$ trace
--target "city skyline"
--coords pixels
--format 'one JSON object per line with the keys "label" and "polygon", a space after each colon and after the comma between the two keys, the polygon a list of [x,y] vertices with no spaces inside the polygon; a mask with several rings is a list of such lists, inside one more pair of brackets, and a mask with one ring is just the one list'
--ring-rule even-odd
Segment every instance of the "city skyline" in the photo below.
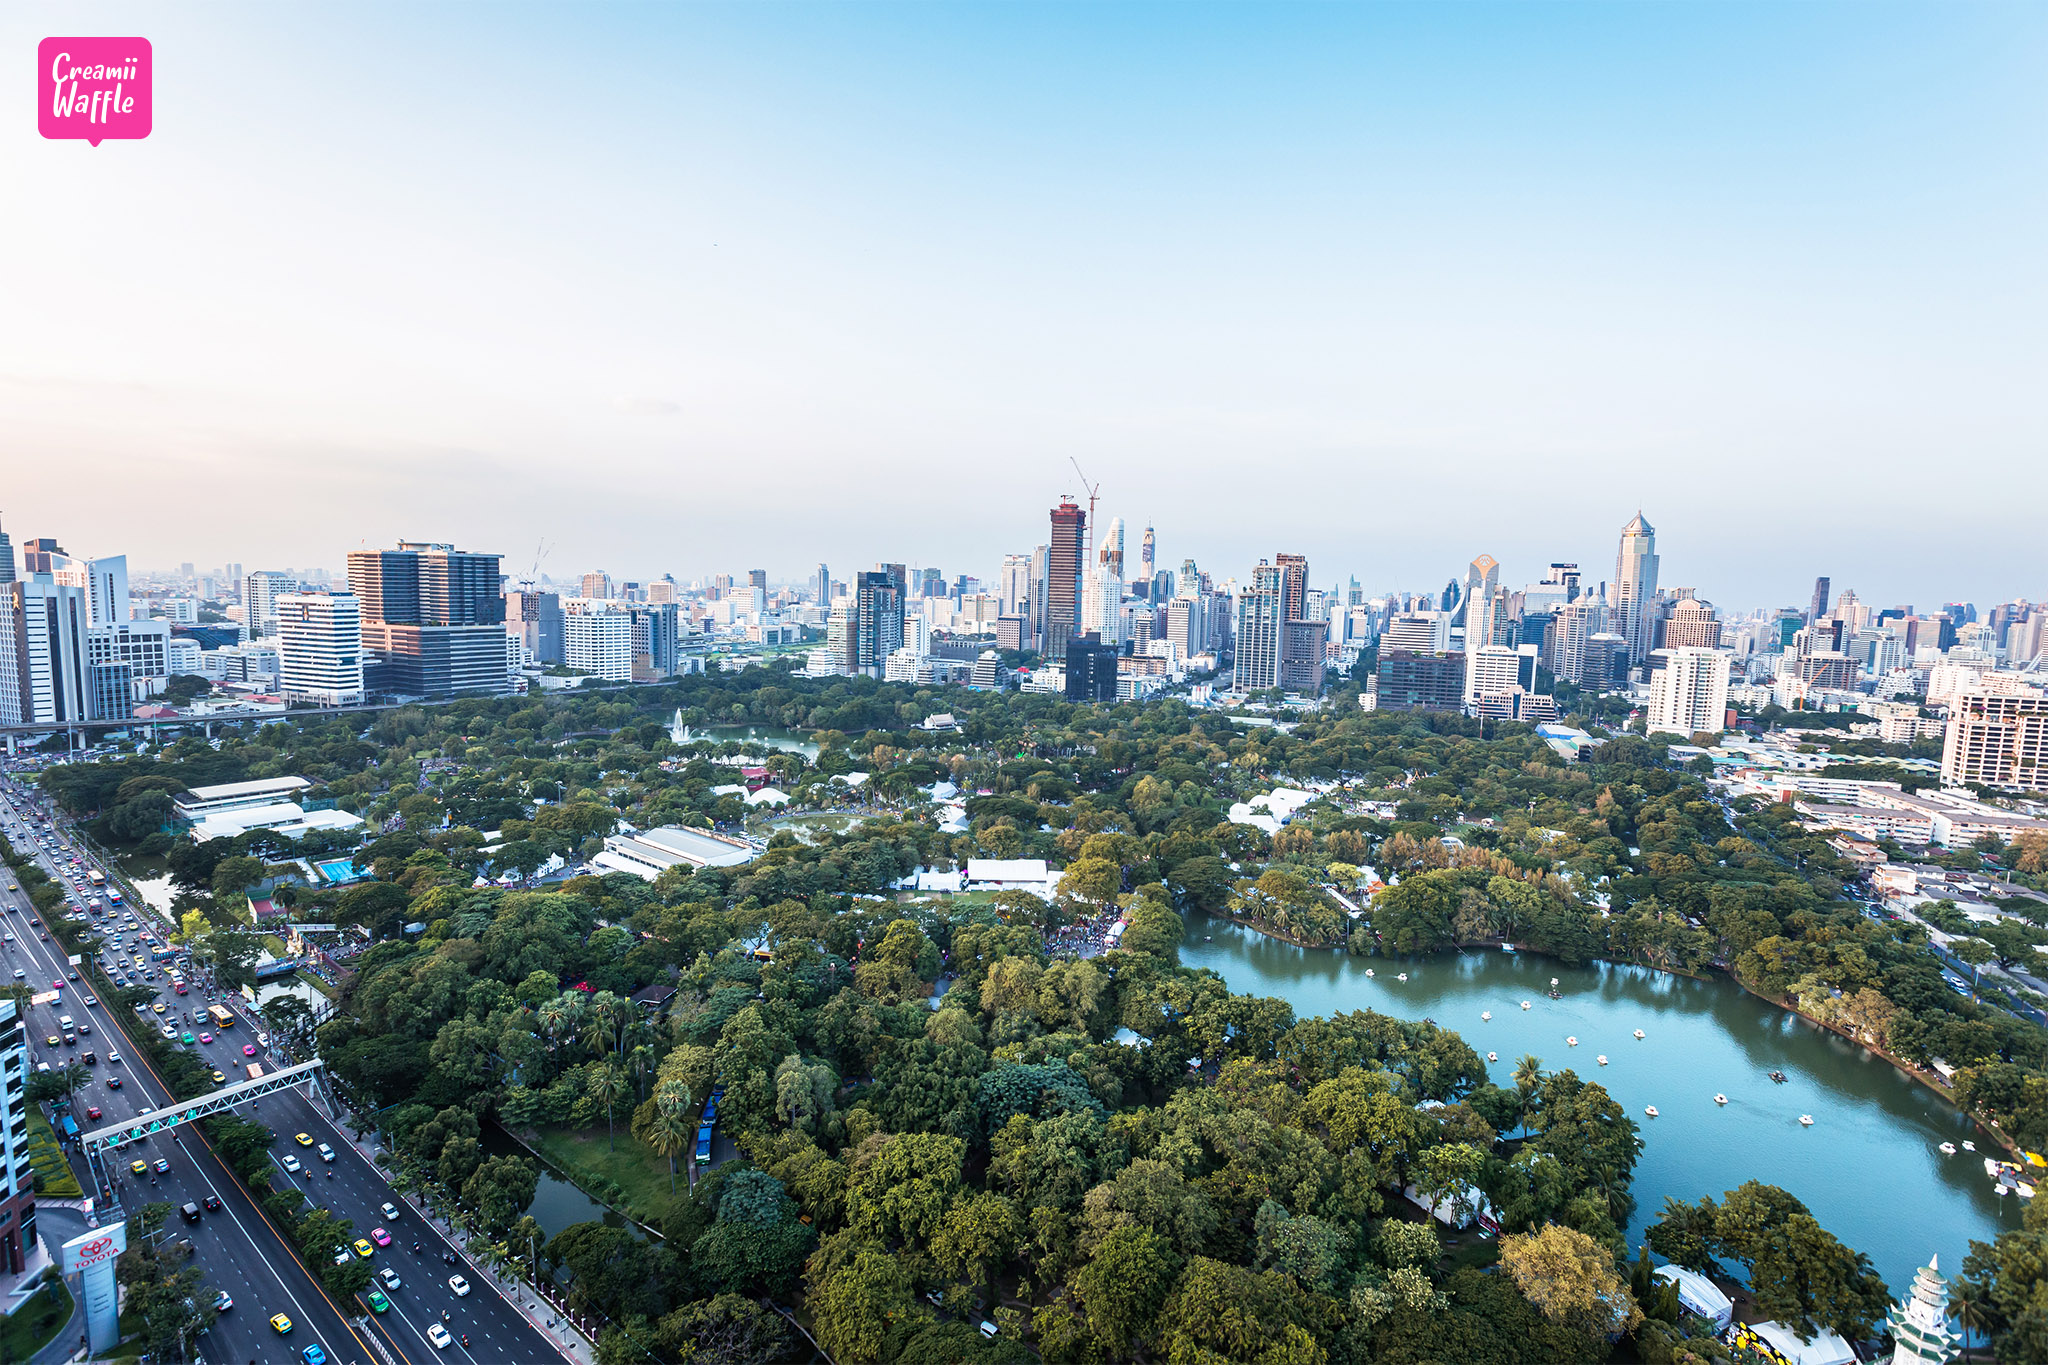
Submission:
{"label": "city skyline", "polygon": [[[10,432],[8,516],[27,534],[72,501],[71,470],[94,471],[93,534],[145,564],[189,558],[231,526],[242,562],[279,564],[430,532],[521,560],[544,538],[561,564],[694,574],[753,560],[765,525],[787,561],[980,563],[990,508],[1017,508],[1012,551],[1079,462],[1130,526],[1159,526],[1162,557],[1249,568],[1276,543],[1379,584],[1429,584],[1484,550],[1506,566],[1603,557],[1619,515],[1644,506],[1672,555],[1664,574],[1734,604],[1799,603],[1816,573],[1885,601],[2027,593],[2045,416],[2024,394],[2048,362],[2043,340],[2042,199],[2025,136],[2048,17],[2028,7],[1736,10],[1487,8],[1227,9],[982,8],[940,15],[876,10],[520,10],[479,48],[469,10],[358,8],[349,13],[105,6],[94,21],[152,36],[164,109],[151,139],[93,147],[40,140],[25,118],[0,131],[0,166],[25,203],[67,206],[0,224],[9,312],[38,320],[0,340],[0,416]],[[1998,501],[1899,498],[1957,464],[2001,471]],[[24,4],[0,19],[17,51],[72,21],[66,8]],[[1900,555],[1899,537],[1945,544],[1941,556]],[[621,49],[646,78],[615,84]]]}

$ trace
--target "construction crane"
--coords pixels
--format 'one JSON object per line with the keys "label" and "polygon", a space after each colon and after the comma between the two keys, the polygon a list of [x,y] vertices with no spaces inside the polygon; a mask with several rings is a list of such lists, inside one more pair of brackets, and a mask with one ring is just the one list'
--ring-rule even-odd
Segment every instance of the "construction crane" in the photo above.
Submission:
{"label": "construction crane", "polygon": [[1077,457],[1069,457],[1080,479],[1083,490],[1087,493],[1089,502],[1087,526],[1087,544],[1085,554],[1084,566],[1094,563],[1094,541],[1096,529],[1096,506],[1099,489],[1099,484],[1091,485],[1078,463]]}
{"label": "construction crane", "polygon": [[527,575],[521,581],[527,590],[531,590],[537,585],[538,569],[547,551],[544,539],[537,544],[533,563]]}

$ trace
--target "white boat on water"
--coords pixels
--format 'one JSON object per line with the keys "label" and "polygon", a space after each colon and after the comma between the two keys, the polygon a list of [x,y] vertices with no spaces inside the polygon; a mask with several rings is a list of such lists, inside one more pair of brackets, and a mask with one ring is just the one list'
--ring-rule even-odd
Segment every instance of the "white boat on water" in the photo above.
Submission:
{"label": "white boat on water", "polygon": [[1410,979],[1407,973],[1403,972],[1398,974],[1396,980],[1404,983]]}
{"label": "white boat on water", "polygon": [[1644,1031],[1640,1029],[1635,1029],[1633,1036],[1638,1040],[1643,1040],[1646,1036]]}
{"label": "white boat on water", "polygon": [[1973,1140],[1964,1140],[1961,1144],[1962,1149],[1969,1152],[1973,1152],[1977,1149]]}
{"label": "white boat on water", "polygon": [[1579,1045],[1579,1040],[1574,1036],[1568,1036],[1566,1040],[1568,1046],[1575,1047]]}
{"label": "white boat on water", "polygon": [[1813,1126],[1814,1120],[1811,1115],[1800,1115],[1799,1122],[1801,1126],[1808,1127]]}
{"label": "white boat on water", "polygon": [[1958,1149],[1955,1143],[1945,1141],[1939,1145],[1939,1150],[1946,1155],[1955,1155]]}
{"label": "white boat on water", "polygon": [[1728,1099],[1725,1094],[1717,1093],[1713,1098],[1717,1106],[1724,1106],[1728,1103]]}
{"label": "white boat on water", "polygon": [[1655,1106],[1646,1106],[1645,1111],[1646,1117],[1655,1118],[1659,1117],[1659,1112]]}
{"label": "white boat on water", "polygon": [[1482,1011],[1482,1021],[1490,1022],[1492,1016],[1490,1011]]}
{"label": "white boat on water", "polygon": [[1560,985],[1559,978],[1552,977],[1549,984],[1554,988]]}
{"label": "white boat on water", "polygon": [[1369,978],[1373,978],[1376,974],[1372,968],[1367,968],[1365,971],[1365,975]]}
{"label": "white boat on water", "polygon": [[1605,1066],[1609,1064],[1609,1058],[1604,1054],[1599,1054],[1596,1059],[1597,1064],[1601,1066]]}
{"label": "white boat on water", "polygon": [[1525,1000],[1520,1003],[1520,1008],[1525,1011],[1531,1009],[1531,1002]]}
{"label": "white boat on water", "polygon": [[1498,1053],[1489,1051],[1487,1054],[1487,1060],[1490,1062],[1498,1062]]}
{"label": "white boat on water", "polygon": [[2002,1198],[2008,1196],[2009,1190],[2001,1184],[1994,1187],[1994,1194],[1998,1197]]}

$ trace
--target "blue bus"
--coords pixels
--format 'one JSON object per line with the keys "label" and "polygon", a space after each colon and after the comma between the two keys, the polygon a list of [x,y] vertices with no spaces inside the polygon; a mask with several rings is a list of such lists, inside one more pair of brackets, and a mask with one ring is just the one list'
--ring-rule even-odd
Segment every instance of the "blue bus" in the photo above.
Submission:
{"label": "blue bus", "polygon": [[699,1128],[696,1155],[696,1161],[701,1164],[707,1164],[710,1160],[713,1127],[708,1122]]}

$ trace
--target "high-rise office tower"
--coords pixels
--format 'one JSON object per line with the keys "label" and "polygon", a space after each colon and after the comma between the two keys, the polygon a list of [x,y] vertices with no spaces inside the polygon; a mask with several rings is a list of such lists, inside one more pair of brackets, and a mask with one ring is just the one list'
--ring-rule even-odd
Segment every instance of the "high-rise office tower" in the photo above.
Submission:
{"label": "high-rise office tower", "polygon": [[1148,584],[1153,581],[1157,572],[1156,551],[1156,537],[1154,528],[1148,524],[1142,533],[1140,560],[1140,580]]}
{"label": "high-rise office tower", "polygon": [[91,621],[92,625],[114,625],[127,622],[132,616],[126,558],[122,555],[88,559],[85,565]]}
{"label": "high-rise office tower", "polygon": [[1125,541],[1122,517],[1113,517],[1107,525],[1099,551],[1098,563],[1101,568],[1119,580],[1124,576]]}
{"label": "high-rise office tower", "polygon": [[1673,604],[1671,611],[1664,624],[1662,646],[1669,649],[1688,648],[1716,649],[1721,645],[1722,625],[1710,605],[1695,598],[1684,598]]}
{"label": "high-rise office tower", "polygon": [[1241,692],[1269,689],[1280,685],[1283,646],[1286,636],[1285,572],[1282,566],[1262,561],[1253,571],[1251,585],[1238,594],[1236,615],[1235,686]]}
{"label": "high-rise office tower", "polygon": [[1701,731],[1718,732],[1723,729],[1728,700],[1730,657],[1716,649],[1685,647],[1655,651],[1652,659],[1662,664],[1652,671],[1647,726],[1651,733],[1669,733],[1688,737]]}
{"label": "high-rise office tower", "polygon": [[[59,546],[54,538],[43,537],[31,539],[23,544],[24,575],[52,574],[70,565],[70,556]],[[185,577],[191,578],[188,564]]]}
{"label": "high-rise office tower", "polygon": [[749,573],[749,585],[751,589],[765,592],[767,585],[767,577],[765,569],[751,569]]}
{"label": "high-rise office tower", "polygon": [[1078,629],[1083,551],[1087,514],[1072,500],[1063,500],[1050,514],[1051,528],[1046,581],[1046,618],[1043,633],[1043,653],[1050,658],[1064,658],[1066,642]]}
{"label": "high-rise office tower", "polygon": [[814,600],[822,606],[830,603],[830,577],[827,565],[821,562],[816,567],[811,583],[811,590]]}
{"label": "high-rise office tower", "polygon": [[1031,559],[1027,555],[1009,554],[1004,557],[997,579],[997,595],[1004,615],[1022,616],[1026,614],[1030,598]]}
{"label": "high-rise office tower", "polygon": [[591,571],[582,575],[580,585],[580,596],[586,599],[600,600],[608,599],[613,595],[612,582],[608,573],[601,571]]}
{"label": "high-rise office tower", "polygon": [[1085,632],[1068,644],[1065,671],[1065,696],[1067,700],[1102,704],[1114,702],[1118,698],[1120,650],[1112,643],[1099,640],[1093,632]]}
{"label": "high-rise office tower", "polygon": [[904,583],[900,575],[902,565],[886,565],[875,570],[859,573],[855,584],[856,626],[853,667],[857,671],[881,677],[889,655],[904,645]]}
{"label": "high-rise office tower", "polygon": [[850,674],[854,672],[858,655],[858,608],[856,598],[844,596],[835,600],[829,608],[826,632],[826,652],[831,656],[833,668],[841,673]]}
{"label": "high-rise office tower", "polygon": [[1275,555],[1274,563],[1281,573],[1282,608],[1284,620],[1304,619],[1306,615],[1309,567],[1305,556],[1283,553]]}
{"label": "high-rise office tower", "polygon": [[1828,614],[1831,580],[1826,576],[1818,576],[1815,581],[1807,618],[1809,624],[1820,620]]}
{"label": "high-rise office tower", "polygon": [[500,591],[499,555],[460,551],[446,544],[401,541],[395,550],[351,552],[348,557],[349,588],[359,605],[364,650],[378,657],[366,663],[366,688],[416,697],[471,692],[503,693],[510,688],[505,626],[505,600]]}
{"label": "high-rise office tower", "polygon": [[16,578],[16,564],[13,546],[4,529],[0,529],[0,586],[14,582]]}
{"label": "high-rise office tower", "polygon": [[1606,630],[1608,612],[1597,595],[1587,594],[1561,605],[1553,612],[1553,622],[1546,636],[1546,664],[1556,677],[1578,684],[1587,684],[1591,640]]}
{"label": "high-rise office tower", "polygon": [[18,581],[0,588],[0,724],[38,724],[97,719],[92,710],[91,670],[87,644],[90,622],[87,588],[38,577]]}
{"label": "high-rise office tower", "polygon": [[298,590],[299,584],[288,575],[275,571],[255,571],[248,575],[243,586],[244,622],[252,638],[273,634],[276,598],[280,595]]}
{"label": "high-rise office tower", "polygon": [[524,654],[536,664],[544,666],[565,663],[564,617],[558,593],[536,591],[529,586],[507,592],[505,596],[505,627],[508,634],[520,636]]}
{"label": "high-rise office tower", "polygon": [[1656,552],[1654,529],[1639,512],[1621,532],[1614,583],[1610,589],[1614,631],[1626,642],[1630,666],[1644,661],[1650,652],[1658,576],[1659,557]]}
{"label": "high-rise office tower", "polygon": [[360,603],[352,594],[296,592],[278,593],[273,602],[273,618],[277,638],[280,688],[287,701],[302,701],[324,706],[354,705],[365,700],[365,680]]}
{"label": "high-rise office tower", "polygon": [[[1462,597],[1464,612],[1464,647],[1468,657],[1492,644],[1497,603],[1498,563],[1491,555],[1481,554],[1469,564]],[[1480,672],[1468,662],[1466,672],[1467,702],[1473,699],[1472,689],[1480,681]]]}

